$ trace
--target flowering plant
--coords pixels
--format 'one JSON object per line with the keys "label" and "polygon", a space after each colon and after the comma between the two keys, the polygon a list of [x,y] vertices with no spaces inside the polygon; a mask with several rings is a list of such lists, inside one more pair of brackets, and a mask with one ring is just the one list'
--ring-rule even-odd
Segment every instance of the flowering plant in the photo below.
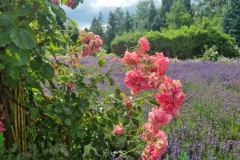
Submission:
{"label": "flowering plant", "polygon": [[170,122],[173,118],[179,114],[179,108],[182,104],[185,97],[182,91],[182,86],[179,80],[173,80],[165,75],[165,71],[167,70],[169,62],[169,58],[165,57],[162,53],[156,53],[156,55],[150,56],[145,52],[150,50],[150,47],[147,38],[142,38],[138,41],[138,45],[136,50],[132,52],[126,51],[125,55],[122,59],[123,63],[127,66],[133,66],[133,69],[127,72],[124,81],[126,85],[130,90],[131,94],[138,94],[141,90],[160,89],[155,95],[156,101],[161,105],[157,106],[153,106],[152,110],[148,115],[148,122],[143,125],[143,129],[142,138],[147,142],[147,146],[142,153],[142,159],[150,159],[154,160],[157,159],[164,154],[168,143],[166,135],[163,131],[157,128]]}

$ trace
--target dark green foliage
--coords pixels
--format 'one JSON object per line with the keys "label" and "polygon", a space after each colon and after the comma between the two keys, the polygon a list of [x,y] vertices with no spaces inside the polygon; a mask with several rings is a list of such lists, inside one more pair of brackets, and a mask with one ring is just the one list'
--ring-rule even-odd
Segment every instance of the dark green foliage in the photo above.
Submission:
{"label": "dark green foliage", "polygon": [[182,27],[180,26],[185,26],[183,25],[190,26],[192,24],[193,20],[191,16],[187,11],[185,7],[185,5],[182,1],[178,0],[176,1],[174,1],[174,2],[170,8],[170,12],[167,12],[166,15],[166,22],[168,26],[168,28],[173,29],[178,29]]}
{"label": "dark green foliage", "polygon": [[226,7],[223,12],[223,16],[222,18],[221,25],[224,32],[231,35],[235,37],[237,46],[238,45],[240,45],[240,15],[240,1],[238,0],[230,0],[228,5]]}
{"label": "dark green foliage", "polygon": [[125,28],[126,32],[128,32],[132,29],[133,25],[133,21],[132,18],[131,18],[129,13],[127,9],[125,19]]}
{"label": "dark green foliage", "polygon": [[97,34],[98,30],[99,23],[98,22],[96,18],[95,19],[95,15],[91,23],[90,30],[91,31],[96,34]]}
{"label": "dark green foliage", "polygon": [[56,16],[56,21],[57,23],[61,28],[63,30],[67,29],[65,27],[65,25],[63,19],[58,16]]}
{"label": "dark green foliage", "polygon": [[218,29],[213,27],[211,28],[205,29],[198,27],[194,26],[188,27],[185,26],[180,29],[176,30],[166,30],[161,33],[156,31],[154,32],[148,32],[145,36],[149,41],[151,49],[151,53],[153,54],[156,52],[164,52],[165,55],[169,57],[178,57],[179,59],[198,58],[203,56],[204,50],[204,45],[213,46],[213,45],[217,46],[219,54],[228,57],[234,57],[237,55],[233,49],[234,39],[228,35],[222,32]]}
{"label": "dark green foliage", "polygon": [[162,4],[159,15],[160,15],[161,27],[162,28],[163,28],[167,27],[166,20],[166,13],[169,12],[170,12],[170,8],[172,5],[173,4],[173,0],[162,0]]}
{"label": "dark green foliage", "polygon": [[194,15],[194,13],[191,6],[191,0],[181,0],[184,4],[187,12],[192,16]]}
{"label": "dark green foliage", "polygon": [[107,49],[107,52],[111,52],[111,48],[110,47],[111,41],[115,38],[116,32],[116,23],[114,14],[110,11],[107,23],[108,24],[106,32],[104,39],[104,41],[105,45],[103,46],[106,51]]}
{"label": "dark green foliage", "polygon": [[151,28],[152,22],[153,24],[154,19],[156,16],[157,12],[155,7],[154,2],[155,1],[151,0],[150,3],[150,5],[148,17],[148,30],[152,29]]}
{"label": "dark green foliage", "polygon": [[160,23],[160,18],[157,14],[154,19],[152,24],[151,25],[151,30],[158,31],[160,30],[161,22]]}
{"label": "dark green foliage", "polygon": [[126,50],[129,50],[131,47],[136,46],[139,39],[141,37],[144,35],[144,32],[134,31],[136,32],[132,32],[124,33],[120,36],[116,36],[114,40],[112,41],[111,45],[113,53],[117,55],[118,56],[123,56]]}
{"label": "dark green foliage", "polygon": [[116,30],[115,28],[116,33],[120,33],[121,34],[124,30],[125,26],[125,22],[124,13],[121,8],[122,7],[116,7],[115,12],[114,10],[114,14],[116,25]]}
{"label": "dark green foliage", "polygon": [[98,34],[101,38],[102,37],[104,33],[103,28],[103,26],[104,22],[103,17],[100,11],[97,21],[98,20],[99,25],[98,28],[99,26],[98,30]]}
{"label": "dark green foliage", "polygon": [[101,13],[100,11],[98,18],[95,18],[95,15],[91,23],[90,30],[91,31],[95,34],[100,36],[101,38],[103,35],[103,27],[102,27],[104,22],[103,21],[103,17]]}
{"label": "dark green foliage", "polygon": [[222,10],[225,4],[226,5],[228,2],[228,0],[195,0],[196,3],[195,3],[194,7],[195,15],[201,18],[204,16],[212,17],[217,14],[221,14]]}
{"label": "dark green foliage", "polygon": [[136,28],[140,30],[144,30],[148,28],[148,18],[150,1],[141,1],[137,4],[136,8],[136,12],[135,23]]}

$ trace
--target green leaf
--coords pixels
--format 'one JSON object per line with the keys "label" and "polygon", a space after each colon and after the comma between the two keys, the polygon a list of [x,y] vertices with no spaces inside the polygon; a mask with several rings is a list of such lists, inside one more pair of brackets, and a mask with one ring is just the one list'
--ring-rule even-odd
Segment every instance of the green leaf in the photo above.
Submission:
{"label": "green leaf", "polygon": [[20,28],[15,28],[11,31],[10,36],[12,40],[16,45],[17,46],[20,48],[25,49],[31,49],[33,48],[35,44],[34,43],[34,39],[29,32],[24,29]]}
{"label": "green leaf", "polygon": [[159,106],[161,104],[155,99],[151,99],[148,101],[152,104]]}
{"label": "green leaf", "polygon": [[56,119],[56,123],[60,125],[62,125],[63,122],[61,117],[57,117]]}
{"label": "green leaf", "polygon": [[54,108],[54,112],[58,114],[62,113],[62,109],[61,106],[57,106]]}
{"label": "green leaf", "polygon": [[65,4],[68,0],[61,0],[61,4]]}
{"label": "green leaf", "polygon": [[26,15],[30,15],[28,14],[32,13],[33,9],[31,5],[29,4],[25,4],[27,5],[21,5],[13,14],[14,17]]}
{"label": "green leaf", "polygon": [[29,111],[32,119],[36,119],[38,115],[38,111],[37,108],[34,107],[29,110],[31,111]]}
{"label": "green leaf", "polygon": [[85,138],[84,137],[84,135],[82,131],[82,130],[77,130],[76,132],[76,136],[81,139]]}
{"label": "green leaf", "polygon": [[103,67],[106,61],[105,59],[99,59],[98,62],[99,67]]}
{"label": "green leaf", "polygon": [[19,48],[20,47],[15,46],[13,43],[9,45],[6,50],[7,56],[4,58],[8,58],[6,60],[11,63],[17,66],[19,66],[27,64],[30,59],[30,54],[28,50],[24,50]]}
{"label": "green leaf", "polygon": [[67,115],[72,115],[73,111],[69,108],[68,107],[64,107],[63,110],[66,116]]}
{"label": "green leaf", "polygon": [[48,2],[48,3],[50,6],[53,13],[61,18],[65,21],[66,21],[66,14],[64,10],[58,5],[57,4],[52,2]]}
{"label": "green leaf", "polygon": [[2,1],[2,3],[1,1],[2,5],[0,5],[0,8],[7,7],[5,6],[14,7],[14,3],[6,1]]}
{"label": "green leaf", "polygon": [[7,73],[10,77],[14,79],[18,79],[19,77],[19,71],[17,67],[13,65],[9,66],[6,67]]}
{"label": "green leaf", "polygon": [[63,145],[61,145],[60,147],[60,151],[59,149],[60,153],[61,153],[66,157],[70,156],[69,155],[69,152],[65,146]]}
{"label": "green leaf", "polygon": [[90,104],[88,100],[87,99],[83,99],[77,102],[77,106],[79,109],[79,111],[80,109],[82,113],[85,113],[87,108],[88,108]]}
{"label": "green leaf", "polygon": [[44,79],[48,79],[49,80],[53,78],[55,74],[54,70],[50,64],[46,63],[47,64],[44,64],[43,68],[42,66],[43,75],[42,75]]}
{"label": "green leaf", "polygon": [[11,43],[12,39],[11,41],[10,32],[11,32],[13,28],[11,27],[6,30],[0,32],[0,47],[6,46],[7,44]]}
{"label": "green leaf", "polygon": [[30,59],[30,54],[28,50],[25,50],[21,49],[12,43],[7,47],[6,52],[7,53],[5,57],[4,56],[5,60],[13,64],[13,65],[20,66],[27,64]]}
{"label": "green leaf", "polygon": [[16,89],[18,86],[18,81],[19,83],[18,79],[13,79],[6,75],[5,75],[3,79],[3,84],[5,84],[5,85],[10,87],[12,89]]}
{"label": "green leaf", "polygon": [[113,141],[115,147],[119,149],[122,149],[125,145],[127,140],[125,135],[121,134],[123,135],[118,135],[114,136]]}
{"label": "green leaf", "polygon": [[30,66],[32,70],[36,71],[42,68],[43,64],[43,63],[42,59],[38,56],[36,57],[32,60],[30,62]]}
{"label": "green leaf", "polygon": [[71,125],[71,119],[67,117],[68,118],[64,119],[64,124],[68,126]]}
{"label": "green leaf", "polygon": [[106,78],[109,85],[112,86],[114,85],[114,81],[113,78],[108,75],[107,74]]}
{"label": "green leaf", "polygon": [[12,146],[9,150],[10,153],[14,153],[16,151],[18,147],[17,143],[13,143],[15,144],[12,144]]}
{"label": "green leaf", "polygon": [[5,14],[0,14],[0,26],[8,26],[6,25],[12,24],[12,16],[10,14],[4,13]]}
{"label": "green leaf", "polygon": [[4,65],[0,63],[0,71],[4,69],[6,67]]}
{"label": "green leaf", "polygon": [[95,155],[95,151],[92,149],[90,149],[90,155],[93,156]]}

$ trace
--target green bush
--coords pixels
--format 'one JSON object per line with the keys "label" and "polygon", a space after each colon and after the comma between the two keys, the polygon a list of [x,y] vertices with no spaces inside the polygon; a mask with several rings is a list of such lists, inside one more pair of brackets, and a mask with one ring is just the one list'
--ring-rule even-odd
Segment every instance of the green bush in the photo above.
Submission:
{"label": "green bush", "polygon": [[171,57],[177,57],[180,59],[197,58],[202,57],[205,50],[204,45],[212,46],[215,45],[218,49],[219,54],[225,57],[233,57],[237,56],[236,52],[234,49],[234,45],[235,41],[233,37],[221,32],[217,27],[208,27],[208,29],[202,29],[205,27],[191,25],[190,27],[184,26],[179,29],[175,30],[169,29],[171,30],[163,30],[162,32],[154,31],[156,32],[150,31],[144,36],[149,40],[151,48],[151,54],[154,54],[156,52],[164,52],[165,55]]}
{"label": "green bush", "polygon": [[111,44],[112,49],[113,53],[114,53],[118,56],[123,56],[123,55],[127,49],[129,49],[134,46],[136,46],[139,39],[140,38],[144,35],[144,32],[136,31],[134,32],[128,32],[128,33],[126,32],[121,35],[115,37]]}

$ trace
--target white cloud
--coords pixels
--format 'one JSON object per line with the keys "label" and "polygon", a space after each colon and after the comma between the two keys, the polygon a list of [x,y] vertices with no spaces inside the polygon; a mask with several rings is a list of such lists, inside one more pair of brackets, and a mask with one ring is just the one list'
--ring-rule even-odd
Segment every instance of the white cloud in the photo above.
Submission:
{"label": "white cloud", "polygon": [[138,0],[93,0],[90,2],[90,6],[94,9],[100,10],[106,7],[120,7],[124,8],[125,7],[129,7],[138,3],[140,1]]}

